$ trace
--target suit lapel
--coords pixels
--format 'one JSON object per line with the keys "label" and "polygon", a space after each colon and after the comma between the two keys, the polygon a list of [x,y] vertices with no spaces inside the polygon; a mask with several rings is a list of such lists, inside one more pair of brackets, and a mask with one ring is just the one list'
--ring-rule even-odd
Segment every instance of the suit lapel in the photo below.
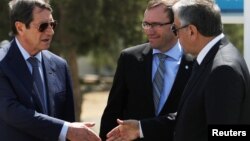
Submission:
{"label": "suit lapel", "polygon": [[195,84],[196,84],[199,79],[201,74],[204,73],[204,70],[206,66],[203,65],[203,66],[200,65],[197,69],[196,73],[194,74],[193,72],[189,80],[185,89],[184,88],[183,96],[181,98],[180,103],[180,107],[178,111],[179,112],[181,108],[187,97],[188,96],[190,95],[190,92],[193,88]]}
{"label": "suit lapel", "polygon": [[206,74],[207,73],[210,62],[213,61],[213,60],[215,56],[218,51],[219,47],[221,43],[221,41],[220,41],[216,43],[207,54],[203,60],[202,62],[197,69],[196,73],[191,75],[191,76],[185,89],[183,93],[183,95],[181,99],[180,104],[178,111],[179,113],[181,110],[183,105],[187,99],[191,94],[192,89],[194,89],[197,83],[200,80],[201,76]]}
{"label": "suit lapel", "polygon": [[42,107],[41,103],[34,90],[33,86],[33,82],[32,77],[25,60],[24,59],[20,51],[17,46],[16,42],[13,40],[11,44],[11,46],[6,57],[6,63],[5,65],[6,69],[6,73],[8,73],[13,76],[11,77],[16,77],[15,81],[13,84],[19,84],[23,86],[25,90],[27,90],[31,95],[33,101],[34,101],[33,103],[35,106],[36,111],[40,112],[42,111]]}
{"label": "suit lapel", "polygon": [[46,52],[48,51],[42,51],[43,63],[43,69],[46,87],[47,100],[49,115],[50,115],[54,112],[52,107],[54,107],[54,103],[53,99],[55,91],[54,87],[56,87],[55,82],[56,84],[55,77],[56,76],[55,73],[56,67],[55,63],[51,60],[51,56]]}
{"label": "suit lapel", "polygon": [[143,83],[146,83],[145,88],[144,87],[145,91],[143,92],[146,92],[145,97],[146,99],[147,97],[147,101],[151,102],[148,104],[151,105],[150,108],[152,112],[153,115],[155,115],[155,111],[153,99],[153,95],[152,80],[152,60],[153,56],[152,53],[152,49],[149,44],[146,44],[146,46],[143,51],[142,54],[142,58],[140,60],[143,64],[144,67],[141,69],[146,71],[141,71],[146,73],[144,73],[145,78],[145,82]]}
{"label": "suit lapel", "polygon": [[150,46],[148,46],[143,50],[142,54],[142,58],[138,60],[141,61],[144,63],[144,64],[146,68],[145,71],[145,76],[147,84],[147,85],[149,88],[150,93],[152,90],[152,59],[153,55],[152,54],[152,50]]}
{"label": "suit lapel", "polygon": [[[193,57],[189,56],[185,54],[182,57],[181,63],[178,70],[174,83],[169,94],[169,96],[162,109],[161,112],[163,114],[171,112],[175,112],[175,111],[177,108],[178,102],[182,94],[186,84],[188,80],[192,70],[192,67]],[[172,104],[175,103],[177,104]]]}

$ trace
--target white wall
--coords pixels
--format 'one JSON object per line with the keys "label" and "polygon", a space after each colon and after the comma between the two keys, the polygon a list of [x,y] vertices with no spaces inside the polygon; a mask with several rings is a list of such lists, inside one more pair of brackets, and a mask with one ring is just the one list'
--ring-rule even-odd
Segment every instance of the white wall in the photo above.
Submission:
{"label": "white wall", "polygon": [[244,0],[244,57],[247,63],[249,70],[250,68],[250,6],[249,8],[250,4],[250,0]]}

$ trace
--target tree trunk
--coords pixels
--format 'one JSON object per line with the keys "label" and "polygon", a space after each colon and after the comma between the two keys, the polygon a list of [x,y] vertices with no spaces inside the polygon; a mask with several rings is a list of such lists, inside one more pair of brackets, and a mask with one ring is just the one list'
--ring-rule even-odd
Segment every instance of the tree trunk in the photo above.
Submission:
{"label": "tree trunk", "polygon": [[65,53],[68,62],[69,64],[71,75],[72,80],[73,84],[74,99],[75,107],[75,111],[76,121],[80,121],[81,110],[82,100],[82,94],[80,92],[80,86],[78,74],[77,56],[76,50],[73,46],[72,48],[68,50],[66,54]]}
{"label": "tree trunk", "polygon": [[73,84],[73,91],[74,101],[75,113],[76,121],[80,121],[81,110],[82,100],[82,96],[80,93],[80,85],[78,75],[78,74],[77,55],[76,50],[77,47],[73,45],[73,44],[70,39],[69,35],[65,29],[66,26],[67,28],[67,12],[65,6],[62,2],[58,2],[57,4],[60,15],[59,20],[60,18],[60,23],[58,28],[57,29],[59,44],[61,45],[58,45],[64,49],[61,53],[65,55],[65,57],[68,62],[70,69],[71,76]]}

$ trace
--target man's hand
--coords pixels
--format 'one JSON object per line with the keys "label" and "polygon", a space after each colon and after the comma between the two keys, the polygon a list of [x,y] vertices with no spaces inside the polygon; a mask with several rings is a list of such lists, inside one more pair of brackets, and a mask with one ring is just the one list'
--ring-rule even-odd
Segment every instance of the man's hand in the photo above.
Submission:
{"label": "man's hand", "polygon": [[70,123],[69,126],[66,137],[71,141],[101,141],[101,140],[96,133],[91,130],[90,127],[92,127],[96,124],[88,122],[86,122],[80,123],[82,122],[73,122],[75,123]]}
{"label": "man's hand", "polygon": [[135,120],[124,120],[124,121],[117,119],[117,121],[119,125],[110,131],[107,135],[107,141],[130,141],[136,139],[140,137],[139,121]]}

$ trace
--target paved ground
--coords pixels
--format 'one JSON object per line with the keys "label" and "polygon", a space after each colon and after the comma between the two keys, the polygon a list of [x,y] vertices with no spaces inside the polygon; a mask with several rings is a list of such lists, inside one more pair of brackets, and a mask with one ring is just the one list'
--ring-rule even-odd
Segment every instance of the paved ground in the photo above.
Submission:
{"label": "paved ground", "polygon": [[92,121],[96,123],[95,127],[93,127],[93,130],[97,133],[99,134],[100,122],[101,116],[106,105],[108,96],[108,91],[103,91],[105,92],[93,92],[85,93],[83,96],[84,101],[82,105],[81,121]]}

